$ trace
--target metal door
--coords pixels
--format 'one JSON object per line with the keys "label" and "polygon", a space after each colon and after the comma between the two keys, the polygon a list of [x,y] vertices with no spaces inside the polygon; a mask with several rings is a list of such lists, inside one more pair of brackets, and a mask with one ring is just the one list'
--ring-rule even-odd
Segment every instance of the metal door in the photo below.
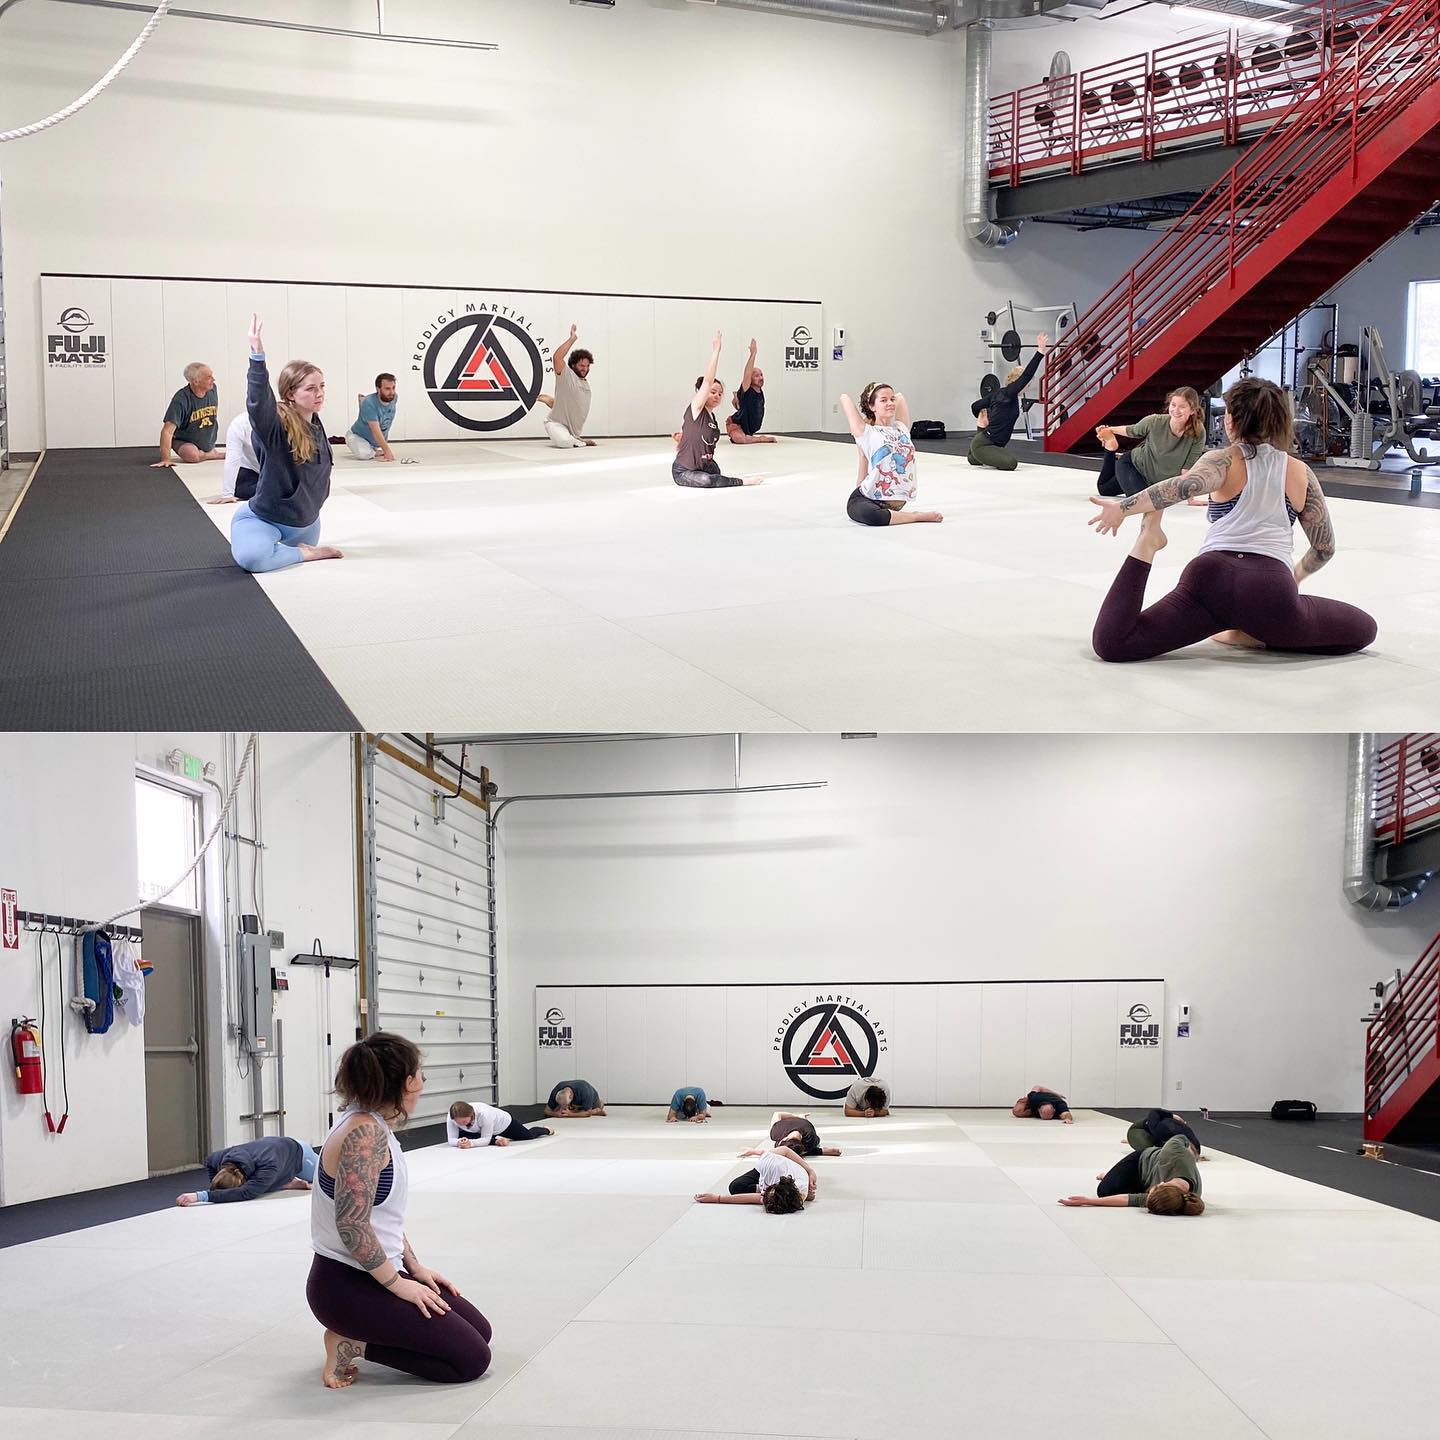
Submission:
{"label": "metal door", "polygon": [[485,800],[468,780],[458,797],[454,782],[428,767],[424,752],[400,737],[365,736],[362,743],[362,772],[365,914],[363,951],[366,969],[367,1032],[382,1029],[404,1034],[421,1046],[427,1083],[412,1121],[424,1123],[443,1119],[457,1097],[498,1103],[498,1074],[494,862]]}
{"label": "metal door", "polygon": [[204,1158],[202,1025],[199,921],[193,913],[152,907],[142,913],[144,957],[153,968],[145,984],[145,1067],[149,1173],[155,1176],[197,1167]]}

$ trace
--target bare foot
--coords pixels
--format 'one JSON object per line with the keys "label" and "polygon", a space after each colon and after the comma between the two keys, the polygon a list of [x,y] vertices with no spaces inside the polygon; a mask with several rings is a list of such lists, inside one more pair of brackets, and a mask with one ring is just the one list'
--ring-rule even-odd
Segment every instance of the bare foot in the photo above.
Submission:
{"label": "bare foot", "polygon": [[238,503],[238,497],[222,495],[208,499],[204,503],[208,505],[220,505]]}
{"label": "bare foot", "polygon": [[537,398],[539,403],[543,404],[549,408],[553,409],[555,401],[552,395],[541,393]]}
{"label": "bare foot", "polygon": [[1168,538],[1163,531],[1160,512],[1152,511],[1145,513],[1142,517],[1140,533],[1131,552],[1132,556],[1149,562],[1168,544]]}
{"label": "bare foot", "polygon": [[913,512],[911,518],[913,523],[942,523],[944,518],[942,513],[937,511]]}
{"label": "bare foot", "polygon": [[289,1182],[284,1189],[295,1191],[308,1191],[312,1188],[309,1183],[301,1178],[297,1177]]}
{"label": "bare foot", "polygon": [[1217,633],[1211,638],[1218,643],[1237,648],[1262,649],[1267,648],[1264,643],[1257,640],[1244,631],[1236,629],[1231,629]]}
{"label": "bare foot", "polygon": [[358,1369],[354,1362],[365,1355],[365,1344],[342,1336],[337,1332],[327,1329],[324,1333],[326,1360],[322,1380],[326,1388],[345,1388],[352,1384],[358,1376]]}
{"label": "bare foot", "polygon": [[777,437],[772,435],[766,435],[762,434],[754,437],[755,440],[760,443],[777,443]]}
{"label": "bare foot", "polygon": [[336,559],[343,558],[343,552],[338,548],[331,546],[313,546],[301,543],[298,547],[305,561]]}
{"label": "bare foot", "polygon": [[763,483],[763,479],[759,477],[745,478],[741,483],[745,486],[756,486]]}

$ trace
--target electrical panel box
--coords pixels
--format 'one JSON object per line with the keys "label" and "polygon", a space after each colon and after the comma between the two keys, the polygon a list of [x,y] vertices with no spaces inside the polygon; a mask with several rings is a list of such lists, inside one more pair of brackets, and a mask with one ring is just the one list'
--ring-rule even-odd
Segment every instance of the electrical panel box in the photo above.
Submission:
{"label": "electrical panel box", "polygon": [[[249,929],[243,929],[238,938],[237,959],[237,986],[240,1041],[252,1056],[266,1054],[269,1050],[272,1020],[270,944],[268,936]],[[242,917],[242,924],[254,917]]]}

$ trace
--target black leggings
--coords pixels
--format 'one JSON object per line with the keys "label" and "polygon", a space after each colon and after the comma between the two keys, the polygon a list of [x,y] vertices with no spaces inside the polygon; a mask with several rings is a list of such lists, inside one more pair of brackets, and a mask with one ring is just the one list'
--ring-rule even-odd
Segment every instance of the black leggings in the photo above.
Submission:
{"label": "black leggings", "polygon": [[1148,609],[1142,609],[1146,584],[1153,569],[1149,563],[1128,555],[1114,581],[1094,625],[1092,644],[1100,659],[1113,662],[1143,660],[1183,648],[1226,629],[1241,629],[1273,650],[1332,655],[1352,654],[1374,642],[1377,624],[1365,611],[1340,601],[1300,594],[1291,569],[1277,558],[1248,553],[1211,550],[1187,563],[1174,590]]}
{"label": "black leggings", "polygon": [[1121,452],[1113,452],[1106,450],[1097,486],[1098,493],[1107,496],[1131,495],[1138,494],[1149,487],[1151,483],[1136,467],[1128,454]]}
{"label": "black leggings", "polygon": [[510,1125],[494,1138],[503,1138],[510,1141],[525,1141],[546,1138],[550,1133],[547,1129],[539,1127],[531,1128],[526,1125],[520,1120],[512,1118]]}
{"label": "black leggings", "polygon": [[1119,1194],[1141,1193],[1145,1188],[1141,1176],[1140,1164],[1141,1152],[1132,1151],[1115,1164],[1098,1183],[1096,1193],[1099,1198]]}
{"label": "black leggings", "polygon": [[869,526],[888,526],[891,522],[892,511],[885,505],[864,495],[858,487],[849,497],[847,504],[847,515],[852,521]]}
{"label": "black leggings", "polygon": [[729,1183],[729,1193],[733,1195],[758,1193],[760,1179],[758,1169],[752,1169],[736,1177]]}
{"label": "black leggings", "polygon": [[389,1292],[364,1271],[317,1253],[313,1259],[305,1295],[313,1315],[325,1328],[366,1344],[366,1359],[429,1380],[444,1383],[465,1383],[479,1378],[490,1367],[492,1326],[469,1301],[441,1289],[450,1308],[447,1313],[425,1317],[417,1307]]}
{"label": "black leggings", "polygon": [[725,488],[743,485],[742,479],[723,475],[717,463],[712,460],[702,470],[691,470],[683,467],[678,459],[672,463],[672,478],[677,485],[693,488]]}

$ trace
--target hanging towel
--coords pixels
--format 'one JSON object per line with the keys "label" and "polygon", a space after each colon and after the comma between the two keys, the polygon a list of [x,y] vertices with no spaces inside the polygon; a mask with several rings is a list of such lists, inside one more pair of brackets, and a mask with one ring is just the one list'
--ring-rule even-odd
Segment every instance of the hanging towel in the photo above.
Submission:
{"label": "hanging towel", "polygon": [[84,1017],[87,1028],[91,1034],[104,1034],[113,1024],[115,981],[111,944],[108,934],[103,931],[85,931],[82,951],[83,995],[86,1002]]}
{"label": "hanging towel", "polygon": [[143,1024],[145,1009],[145,985],[140,965],[137,960],[132,942],[125,936],[112,943],[112,957],[118,1002],[131,1023],[136,1026]]}

